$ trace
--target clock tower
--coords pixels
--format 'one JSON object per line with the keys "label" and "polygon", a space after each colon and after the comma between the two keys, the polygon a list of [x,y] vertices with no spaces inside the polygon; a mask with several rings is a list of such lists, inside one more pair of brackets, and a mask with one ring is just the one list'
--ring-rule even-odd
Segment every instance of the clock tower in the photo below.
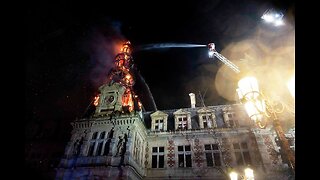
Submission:
{"label": "clock tower", "polygon": [[141,110],[142,105],[138,97],[133,90],[133,86],[135,82],[133,74],[133,60],[131,54],[131,44],[128,40],[123,46],[120,53],[115,57],[114,66],[111,70],[108,76],[108,80],[106,84],[102,85],[99,89],[99,94],[95,98],[94,104],[96,107],[95,112],[93,116],[95,117],[108,116],[114,114],[130,113],[134,110]]}

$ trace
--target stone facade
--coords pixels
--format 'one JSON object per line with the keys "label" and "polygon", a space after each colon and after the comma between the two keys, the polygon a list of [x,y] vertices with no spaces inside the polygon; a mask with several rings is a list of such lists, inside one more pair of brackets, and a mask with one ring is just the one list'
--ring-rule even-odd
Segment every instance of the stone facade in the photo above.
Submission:
{"label": "stone facade", "polygon": [[[286,168],[277,152],[277,146],[273,131],[266,129],[258,129],[252,123],[241,104],[162,110],[150,112],[134,111],[125,113],[121,112],[118,97],[107,105],[102,101],[106,98],[100,98],[101,104],[92,116],[76,120],[72,123],[73,129],[71,138],[66,147],[64,155],[57,169],[56,179],[187,179],[228,179],[228,173],[231,168],[241,173],[245,167],[250,166],[254,171],[256,179],[284,179],[288,177]],[[121,88],[116,85],[112,87],[101,86],[101,96],[106,97],[110,91],[116,98],[122,93]],[[118,113],[111,113],[111,109],[116,109]]]}

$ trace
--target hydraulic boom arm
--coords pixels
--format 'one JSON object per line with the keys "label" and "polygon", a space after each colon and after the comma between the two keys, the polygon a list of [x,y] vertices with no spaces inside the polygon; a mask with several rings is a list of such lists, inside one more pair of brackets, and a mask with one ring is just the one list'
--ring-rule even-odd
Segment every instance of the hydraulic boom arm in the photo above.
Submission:
{"label": "hydraulic boom arm", "polygon": [[209,52],[209,58],[213,58],[213,56],[217,57],[217,58],[229,67],[234,71],[237,73],[241,72],[240,71],[238,67],[222,55],[215,50],[215,46],[214,43],[210,43],[208,44]]}

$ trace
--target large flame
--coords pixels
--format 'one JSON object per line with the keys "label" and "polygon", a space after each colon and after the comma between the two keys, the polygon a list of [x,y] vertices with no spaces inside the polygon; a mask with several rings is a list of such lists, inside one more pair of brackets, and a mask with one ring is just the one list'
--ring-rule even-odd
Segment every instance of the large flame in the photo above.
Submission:
{"label": "large flame", "polygon": [[129,111],[131,112],[133,109],[133,103],[132,94],[129,88],[127,89],[126,90],[122,98],[122,106],[124,107],[128,107]]}
{"label": "large flame", "polygon": [[[134,82],[134,78],[131,72],[130,73],[132,66],[132,62],[131,51],[132,53],[131,45],[130,41],[126,41],[121,47],[117,45],[114,49],[117,49],[118,53],[115,58],[114,64],[115,68],[112,69],[112,71],[108,77],[109,81],[113,81],[119,83],[124,86],[125,90],[125,91],[122,97],[122,107],[130,112],[133,111],[134,107],[133,95],[134,93],[131,88],[133,86]],[[94,100],[94,105],[97,106],[99,101],[99,97],[97,95]],[[141,103],[137,105],[142,107]],[[119,52],[120,49],[120,54]]]}

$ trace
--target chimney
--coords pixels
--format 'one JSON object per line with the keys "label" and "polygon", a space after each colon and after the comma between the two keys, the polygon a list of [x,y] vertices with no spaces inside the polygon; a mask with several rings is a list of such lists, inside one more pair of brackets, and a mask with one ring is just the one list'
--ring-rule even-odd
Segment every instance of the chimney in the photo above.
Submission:
{"label": "chimney", "polygon": [[196,101],[195,98],[195,94],[193,93],[189,93],[191,104],[191,108],[195,108]]}

